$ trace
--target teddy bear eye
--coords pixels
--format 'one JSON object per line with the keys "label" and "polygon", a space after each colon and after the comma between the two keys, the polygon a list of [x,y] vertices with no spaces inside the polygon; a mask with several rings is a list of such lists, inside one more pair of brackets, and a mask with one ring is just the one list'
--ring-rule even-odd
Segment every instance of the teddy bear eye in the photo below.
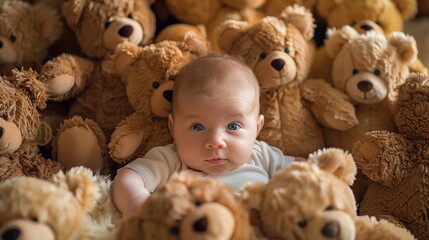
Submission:
{"label": "teddy bear eye", "polygon": [[356,25],[357,22],[355,21],[353,21],[348,25],[352,26]]}
{"label": "teddy bear eye", "polygon": [[380,76],[381,72],[379,69],[375,69],[374,72],[374,74],[378,76],[379,74]]}
{"label": "teddy bear eye", "polygon": [[105,22],[105,26],[103,26],[107,29],[110,25],[110,24],[113,22],[109,20]]}
{"label": "teddy bear eye", "polygon": [[127,16],[128,18],[133,19],[133,16],[130,12]]}
{"label": "teddy bear eye", "polygon": [[9,118],[8,113],[6,112],[2,114],[1,113],[0,118],[1,118],[7,121]]}
{"label": "teddy bear eye", "polygon": [[36,222],[40,222],[39,221],[37,217],[32,217],[31,220],[32,221],[38,223]]}
{"label": "teddy bear eye", "polygon": [[261,54],[260,52],[259,58],[261,59],[265,59],[267,56],[268,55],[264,52],[262,52]]}
{"label": "teddy bear eye", "polygon": [[175,226],[173,227],[171,227],[170,230],[170,234],[175,235],[179,235],[180,231],[179,227]]}
{"label": "teddy bear eye", "polygon": [[302,220],[298,222],[298,226],[301,228],[302,228],[306,227],[307,223],[307,221],[306,220]]}
{"label": "teddy bear eye", "polygon": [[160,83],[156,81],[152,83],[152,87],[155,89],[157,89],[160,85]]}
{"label": "teddy bear eye", "polygon": [[290,49],[289,48],[285,48],[284,51],[286,53],[290,53]]}
{"label": "teddy bear eye", "polygon": [[352,72],[353,75],[355,75],[359,72],[358,71],[357,69],[353,69]]}
{"label": "teddy bear eye", "polygon": [[14,42],[17,40],[15,35],[11,35],[10,38],[11,41]]}
{"label": "teddy bear eye", "polygon": [[330,205],[326,207],[325,211],[330,211],[334,210],[334,207],[331,205]]}
{"label": "teddy bear eye", "polygon": [[195,205],[198,206],[202,205],[202,202],[200,201],[195,201]]}

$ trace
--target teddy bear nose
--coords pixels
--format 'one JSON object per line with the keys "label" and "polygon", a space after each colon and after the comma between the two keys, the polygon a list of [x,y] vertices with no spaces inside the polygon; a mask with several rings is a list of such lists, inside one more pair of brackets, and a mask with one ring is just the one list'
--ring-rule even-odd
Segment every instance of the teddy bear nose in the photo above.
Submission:
{"label": "teddy bear nose", "polygon": [[357,85],[359,90],[364,91],[362,92],[367,92],[371,90],[373,88],[373,84],[369,81],[365,80],[360,81]]}
{"label": "teddy bear nose", "polygon": [[167,90],[163,92],[163,96],[167,101],[172,102],[173,91],[171,90]]}
{"label": "teddy bear nose", "polygon": [[323,235],[324,236],[330,238],[337,238],[340,232],[340,226],[338,222],[336,221],[331,221],[327,223],[326,223],[322,229],[321,232]]}
{"label": "teddy bear nose", "polygon": [[275,59],[271,61],[271,66],[278,71],[279,71],[284,67],[285,63],[286,62],[282,59]]}
{"label": "teddy bear nose", "polygon": [[365,24],[361,26],[361,30],[362,29],[366,31],[369,31],[373,29],[373,27],[367,24]]}
{"label": "teddy bear nose", "polygon": [[121,28],[120,29],[118,33],[119,33],[119,35],[126,38],[130,36],[133,32],[133,27],[129,25],[126,25]]}
{"label": "teddy bear nose", "polygon": [[207,230],[208,224],[208,220],[206,216],[199,218],[198,220],[194,222],[193,227],[193,229],[197,232],[205,232]]}
{"label": "teddy bear nose", "polygon": [[1,235],[2,238],[0,239],[5,240],[15,240],[19,239],[20,234],[20,230],[16,228],[11,228],[13,229],[10,229],[5,232]]}

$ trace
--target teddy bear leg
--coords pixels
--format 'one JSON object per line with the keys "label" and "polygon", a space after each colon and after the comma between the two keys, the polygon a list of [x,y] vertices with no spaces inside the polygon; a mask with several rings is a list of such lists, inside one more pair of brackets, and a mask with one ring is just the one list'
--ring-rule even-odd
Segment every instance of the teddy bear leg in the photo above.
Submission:
{"label": "teddy bear leg", "polygon": [[56,143],[56,159],[67,168],[78,166],[84,166],[96,171],[102,170],[104,166],[104,154],[106,147],[104,135],[96,123],[91,120],[87,119],[84,122],[81,117],[74,117],[65,121],[62,125],[59,131]]}

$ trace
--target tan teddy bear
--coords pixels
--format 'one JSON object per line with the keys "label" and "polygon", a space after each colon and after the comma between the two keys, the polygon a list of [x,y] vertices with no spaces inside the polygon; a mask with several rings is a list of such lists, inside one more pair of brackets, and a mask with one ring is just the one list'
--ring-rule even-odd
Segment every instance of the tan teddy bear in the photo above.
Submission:
{"label": "tan teddy bear", "polygon": [[67,167],[83,165],[94,170],[104,170],[109,173],[109,165],[106,140],[108,141],[113,130],[120,121],[133,112],[133,109],[127,98],[125,86],[118,76],[113,73],[109,66],[110,62],[110,56],[120,42],[128,41],[140,45],[145,45],[151,42],[155,29],[155,19],[150,7],[150,0],[97,0],[93,1],[85,0],[69,0],[63,4],[63,14],[69,26],[74,32],[81,49],[87,58],[66,54],[61,55],[53,59],[44,65],[41,73],[44,81],[48,84],[51,100],[60,101],[77,96],[70,109],[69,116],[74,118],[66,120],[62,125],[54,142],[53,154],[56,159]]}
{"label": "tan teddy bear", "polygon": [[353,182],[356,171],[356,167],[351,155],[339,149],[323,149],[309,156],[309,162],[295,162],[289,167],[281,170],[274,175],[268,183],[252,183],[244,187],[242,191],[242,196],[245,205],[253,214],[253,223],[260,227],[261,232],[269,239],[328,239],[351,240],[392,239],[401,240],[414,238],[406,229],[400,228],[384,220],[378,221],[374,218],[356,215],[356,204],[350,186]]}
{"label": "tan teddy bear", "polygon": [[229,54],[241,57],[253,69],[261,88],[261,112],[265,117],[265,124],[258,138],[283,150],[285,154],[305,157],[310,153],[325,146],[322,131],[320,124],[337,129],[347,129],[357,124],[353,105],[348,101],[348,97],[322,80],[308,80],[307,76],[312,57],[312,48],[310,43],[314,30],[312,14],[302,6],[295,5],[287,7],[278,18],[269,16],[251,26],[244,22],[230,20],[223,23],[220,27],[219,46]]}
{"label": "tan teddy bear", "polygon": [[362,169],[363,173],[373,181],[369,186],[360,207],[360,212],[388,220],[400,226],[405,226],[419,239],[429,239],[429,221],[427,217],[427,212],[429,208],[429,200],[427,196],[429,189],[428,180],[428,146],[429,96],[429,76],[422,74],[412,73],[398,89],[398,97],[395,103],[395,120],[399,133],[388,131],[374,131],[366,133],[364,138],[357,142],[354,147],[353,153],[357,166]]}
{"label": "tan teddy bear", "polygon": [[259,239],[251,226],[248,213],[243,207],[233,191],[224,183],[211,178],[204,178],[194,173],[188,172],[182,172],[172,176],[168,182],[153,193],[143,204],[139,212],[122,223],[118,234],[117,239],[160,239],[167,240],[171,239],[192,240],[245,240]]}
{"label": "tan teddy bear", "polygon": [[63,26],[59,15],[56,10],[42,5],[34,5],[21,1],[6,0],[0,2],[0,74],[11,74],[12,68],[31,67],[34,69],[40,69],[44,61],[48,54],[49,47],[54,44],[61,34]]}
{"label": "tan teddy bear", "polygon": [[[316,10],[322,19],[326,21],[328,28],[340,28],[347,25],[353,25],[362,21],[370,20],[380,26],[383,32],[387,35],[396,31],[403,31],[404,23],[414,17],[417,12],[417,0],[358,0],[360,1],[350,0],[335,1],[329,0],[319,0],[316,4]],[[323,78],[329,80],[330,78],[332,66],[332,60],[326,52],[323,46],[316,53],[315,58],[310,71],[310,77]],[[418,59],[410,66],[411,72],[420,72],[427,73],[427,68],[422,63]]]}
{"label": "tan teddy bear", "polygon": [[109,145],[110,155],[114,161],[121,164],[134,159],[138,156],[143,156],[147,151],[156,146],[160,146],[172,143],[172,138],[169,131],[167,117],[171,110],[172,96],[175,77],[186,63],[208,52],[208,42],[199,38],[195,35],[190,33],[185,35],[185,39],[181,42],[173,41],[164,41],[143,47],[138,47],[134,44],[125,42],[119,45],[113,58],[112,63],[114,70],[120,76],[126,87],[126,92],[129,100],[135,111],[135,112],[120,122],[113,133]]}
{"label": "tan teddy bear", "polygon": [[46,88],[43,83],[38,80],[35,72],[30,69],[19,71],[15,69],[12,71],[11,75],[4,78],[0,78],[0,93],[1,97],[0,102],[0,181],[17,176],[29,176],[46,179],[50,178],[53,174],[62,169],[62,167],[59,163],[43,158],[39,153],[37,145],[37,133],[40,126],[38,108],[43,109],[46,105]]}
{"label": "tan teddy bear", "polygon": [[[119,216],[116,210],[116,215],[110,200],[106,194],[110,186],[109,180],[93,174],[89,169],[76,168],[65,174],[59,171],[50,181],[29,177],[15,177],[0,183],[0,233],[1,239],[32,239],[55,240],[85,239],[92,240],[104,240],[113,239],[119,225]],[[99,211],[103,207],[110,210]]]}
{"label": "tan teddy bear", "polygon": [[221,51],[217,43],[217,32],[216,28],[224,21],[230,19],[245,21],[252,24],[260,19],[265,15],[260,11],[257,8],[261,6],[266,0],[247,0],[243,1],[231,0],[207,0],[203,1],[199,0],[166,0],[166,2],[168,9],[173,15],[176,18],[183,23],[195,25],[202,25],[205,27],[207,35],[207,39],[211,44],[212,51]]}

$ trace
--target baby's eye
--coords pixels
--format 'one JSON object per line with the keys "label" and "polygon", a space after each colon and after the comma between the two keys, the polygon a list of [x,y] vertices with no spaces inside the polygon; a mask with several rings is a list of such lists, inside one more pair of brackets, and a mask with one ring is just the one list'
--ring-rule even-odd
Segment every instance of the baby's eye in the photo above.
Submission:
{"label": "baby's eye", "polygon": [[197,124],[193,124],[191,128],[195,131],[201,131],[205,130],[205,128],[202,124],[196,123]]}
{"label": "baby's eye", "polygon": [[237,123],[233,122],[229,124],[228,124],[227,128],[228,130],[232,130],[234,131],[240,129],[240,125]]}

